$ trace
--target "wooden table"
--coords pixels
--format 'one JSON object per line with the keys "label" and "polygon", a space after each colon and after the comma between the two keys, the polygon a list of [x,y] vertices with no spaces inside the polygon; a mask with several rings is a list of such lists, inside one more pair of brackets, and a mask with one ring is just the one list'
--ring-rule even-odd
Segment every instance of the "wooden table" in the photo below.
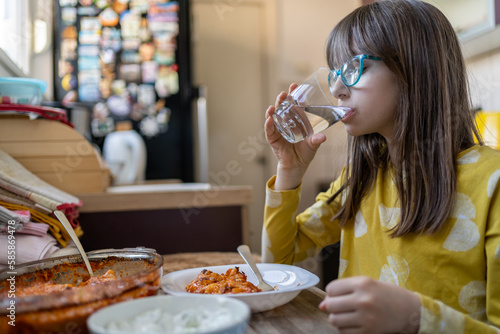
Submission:
{"label": "wooden table", "polygon": [[[261,334],[274,333],[279,334],[284,333],[288,334],[319,333],[338,333],[338,330],[328,322],[328,314],[318,309],[318,306],[325,296],[325,292],[316,287],[312,287],[303,291],[295,298],[290,302],[273,310],[252,314],[247,334]],[[238,253],[228,252],[203,252],[199,253],[184,253],[164,255],[164,274],[175,271],[180,270],[198,267],[234,264],[239,264],[244,262]],[[255,255],[256,261],[260,261],[260,257]]]}

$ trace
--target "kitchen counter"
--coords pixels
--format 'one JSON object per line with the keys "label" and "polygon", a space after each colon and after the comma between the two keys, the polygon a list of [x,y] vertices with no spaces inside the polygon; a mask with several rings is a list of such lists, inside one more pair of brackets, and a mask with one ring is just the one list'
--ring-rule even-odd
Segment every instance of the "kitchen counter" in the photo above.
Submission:
{"label": "kitchen counter", "polygon": [[161,183],[159,184],[143,184],[109,187],[106,192],[101,193],[81,194],[76,196],[82,200],[83,204],[79,211],[82,213],[91,212],[107,212],[162,209],[189,208],[214,207],[219,206],[246,205],[252,202],[252,186],[227,186],[221,187],[203,183]]}
{"label": "kitchen counter", "polygon": [[211,251],[233,251],[240,244],[249,242],[248,211],[247,205],[252,202],[252,186],[219,186],[202,183],[147,183],[135,185],[110,187],[104,193],[76,194],[82,201],[79,220],[84,232],[81,241],[86,250],[143,246],[156,249],[159,253],[166,254],[180,252]]}

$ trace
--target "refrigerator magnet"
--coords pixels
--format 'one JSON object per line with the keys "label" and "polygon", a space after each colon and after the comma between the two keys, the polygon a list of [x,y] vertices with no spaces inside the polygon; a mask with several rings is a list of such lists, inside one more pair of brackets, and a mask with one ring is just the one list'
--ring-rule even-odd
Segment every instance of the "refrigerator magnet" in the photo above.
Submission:
{"label": "refrigerator magnet", "polygon": [[154,57],[154,61],[155,61],[160,65],[171,65],[176,62],[175,61],[175,52],[171,51],[156,51]]}
{"label": "refrigerator magnet", "polygon": [[178,73],[170,68],[166,66],[161,66],[159,71],[159,75],[155,83],[155,87],[157,92],[160,97],[167,97],[174,94],[178,93],[179,89],[179,82]]}
{"label": "refrigerator magnet", "polygon": [[112,81],[116,79],[115,67],[116,69],[115,63],[112,63],[108,64],[102,63],[101,66],[101,74],[103,78],[107,79]]}
{"label": "refrigerator magnet", "polygon": [[77,9],[73,7],[65,7],[61,9],[61,17],[63,25],[67,26],[76,24],[77,14]]}
{"label": "refrigerator magnet", "polygon": [[171,51],[176,49],[176,38],[177,34],[171,33],[160,33],[154,36],[154,42],[155,46],[158,50],[165,51]]}
{"label": "refrigerator magnet", "polygon": [[143,106],[150,106],[155,104],[156,102],[156,97],[155,90],[153,86],[148,84],[142,84],[138,86],[137,95],[137,102]]}
{"label": "refrigerator magnet", "polygon": [[100,93],[98,87],[98,85],[93,85],[80,84],[78,88],[78,93],[80,101],[85,102],[95,102],[99,100],[100,98]]}
{"label": "refrigerator magnet", "polygon": [[78,95],[76,91],[77,90],[70,90],[72,91],[68,91],[63,97],[62,100],[62,104],[64,105],[68,105],[69,103],[76,102],[78,99]]}
{"label": "refrigerator magnet", "polygon": [[101,79],[101,76],[99,70],[87,70],[85,71],[80,71],[78,74],[78,80],[80,84],[84,84],[96,86],[98,85]]}
{"label": "refrigerator magnet", "polygon": [[120,16],[120,22],[122,34],[123,38],[137,38],[141,23],[141,16],[138,14],[128,10],[123,12]]}
{"label": "refrigerator magnet", "polygon": [[158,68],[158,64],[156,62],[152,61],[148,61],[146,62],[142,62],[141,66],[142,72],[142,81],[145,83],[154,83],[157,77]]}
{"label": "refrigerator magnet", "polygon": [[111,80],[106,78],[100,81],[99,86],[100,93],[102,98],[106,99],[110,97],[112,92],[111,89]]}
{"label": "refrigerator magnet", "polygon": [[133,50],[137,51],[139,48],[141,44],[141,40],[138,38],[124,38],[122,42],[122,46],[123,50]]}
{"label": "refrigerator magnet", "polygon": [[77,0],[59,0],[59,3],[60,7],[64,7],[71,6],[73,7],[77,5]]}
{"label": "refrigerator magnet", "polygon": [[139,53],[135,51],[129,50],[123,50],[121,54],[121,62],[125,64],[139,64],[141,59]]}
{"label": "refrigerator magnet", "polygon": [[73,74],[75,71],[75,65],[76,65],[74,61],[67,59],[59,59],[58,64],[58,76],[62,78],[64,75],[69,74]]}
{"label": "refrigerator magnet", "polygon": [[82,57],[78,57],[78,70],[81,71],[89,70],[100,69],[99,58],[100,57],[94,57],[80,56]]}
{"label": "refrigerator magnet", "polygon": [[75,60],[77,57],[77,53],[76,51],[78,43],[77,43],[76,39],[68,39],[66,38],[61,41],[61,58]]}
{"label": "refrigerator magnet", "polygon": [[99,9],[104,9],[110,6],[112,1],[113,0],[95,0],[94,2],[96,7],[101,8]]}
{"label": "refrigerator magnet", "polygon": [[123,80],[119,79],[117,80],[113,80],[111,88],[112,88],[112,90],[113,94],[118,95],[122,95],[126,88],[126,82]]}
{"label": "refrigerator magnet", "polygon": [[117,25],[119,22],[119,15],[111,8],[107,8],[103,10],[99,16],[100,22],[103,26],[109,27],[113,27]]}
{"label": "refrigerator magnet", "polygon": [[102,62],[102,63],[107,64],[114,64],[116,60],[116,53],[111,49],[109,49],[105,48],[101,50],[99,55]]}
{"label": "refrigerator magnet", "polygon": [[128,116],[131,110],[131,105],[129,101],[124,97],[115,95],[112,95],[107,99],[106,104],[109,109],[110,113],[114,115],[119,117],[124,118]]}
{"label": "refrigerator magnet", "polygon": [[79,16],[92,17],[96,15],[100,12],[100,9],[97,8],[93,6],[89,6],[85,7],[77,7],[77,13]]}
{"label": "refrigerator magnet", "polygon": [[150,32],[146,18],[142,18],[141,20],[141,24],[138,35],[142,42],[146,42],[150,41],[152,36]]}
{"label": "refrigerator magnet", "polygon": [[91,31],[100,32],[101,28],[101,23],[98,17],[85,17],[80,19],[80,31]]}
{"label": "refrigerator magnet", "polygon": [[103,137],[110,133],[114,131],[114,122],[112,118],[108,117],[109,118],[101,119],[92,119],[91,123],[91,127],[92,135],[95,137]]}
{"label": "refrigerator magnet", "polygon": [[119,78],[127,82],[140,82],[141,80],[141,66],[138,64],[121,64],[119,68],[119,75],[118,73]]}
{"label": "refrigerator magnet", "polygon": [[98,45],[100,40],[100,34],[97,33],[93,31],[82,31],[82,29],[79,33],[79,40],[80,44],[87,44]]}
{"label": "refrigerator magnet", "polygon": [[138,86],[137,84],[132,82],[128,84],[126,89],[127,89],[129,96],[134,102],[137,101],[137,94]]}
{"label": "refrigerator magnet", "polygon": [[96,45],[79,45],[78,48],[78,54],[79,56],[92,57],[98,57],[99,55],[99,47]]}
{"label": "refrigerator magnet", "polygon": [[143,14],[147,13],[149,8],[149,0],[130,0],[130,4],[129,5],[131,10]]}
{"label": "refrigerator magnet", "polygon": [[61,37],[64,39],[74,39],[76,40],[78,36],[76,27],[74,26],[68,26],[64,28],[61,33]]}
{"label": "refrigerator magnet", "polygon": [[112,8],[113,8],[115,12],[119,13],[119,14],[126,10],[127,10],[128,6],[129,0],[114,0],[113,3]]}
{"label": "refrigerator magnet", "polygon": [[153,44],[151,43],[143,43],[139,48],[139,53],[141,57],[141,61],[149,61],[153,60],[154,54],[155,49]]}
{"label": "refrigerator magnet", "polygon": [[72,89],[76,88],[77,84],[77,80],[75,75],[71,74],[65,74],[61,80],[61,87],[66,91],[72,90]]}
{"label": "refrigerator magnet", "polygon": [[94,0],[79,0],[79,4],[80,2],[81,6],[85,6],[84,7],[92,5],[93,1]]}
{"label": "refrigerator magnet", "polygon": [[155,136],[159,134],[160,130],[160,127],[155,117],[151,116],[147,116],[143,118],[139,124],[139,129],[141,133],[142,134],[146,137],[150,138]]}
{"label": "refrigerator magnet", "polygon": [[99,102],[95,104],[95,105],[92,112],[92,117],[96,119],[104,120],[106,118],[110,116],[109,110],[105,103],[101,102]]}
{"label": "refrigerator magnet", "polygon": [[111,49],[116,52],[120,51],[122,47],[121,34],[120,30],[112,27],[105,27],[102,29],[102,33],[100,42],[101,48],[106,49]]}

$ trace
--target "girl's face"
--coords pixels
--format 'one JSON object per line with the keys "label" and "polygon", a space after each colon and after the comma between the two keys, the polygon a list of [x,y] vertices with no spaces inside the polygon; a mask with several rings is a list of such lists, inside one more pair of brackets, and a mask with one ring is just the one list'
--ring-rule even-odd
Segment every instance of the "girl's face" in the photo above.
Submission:
{"label": "girl's face", "polygon": [[353,112],[349,114],[346,118],[342,120],[348,133],[353,136],[358,136],[373,133],[377,133],[383,136],[390,143],[394,135],[397,106],[399,99],[399,88],[393,74],[383,62],[379,60],[364,59],[363,71],[358,82],[354,86],[346,87],[339,78],[332,88],[332,93],[338,100],[340,106],[353,108]]}

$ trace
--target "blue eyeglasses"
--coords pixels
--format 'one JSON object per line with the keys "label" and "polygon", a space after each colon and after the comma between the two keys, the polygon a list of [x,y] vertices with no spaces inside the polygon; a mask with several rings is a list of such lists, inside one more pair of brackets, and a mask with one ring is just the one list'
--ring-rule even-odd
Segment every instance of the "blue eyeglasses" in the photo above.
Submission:
{"label": "blue eyeglasses", "polygon": [[332,70],[328,76],[328,80],[330,91],[333,92],[333,88],[339,76],[346,87],[350,87],[355,85],[359,80],[363,72],[363,67],[364,59],[377,60],[383,60],[379,57],[374,56],[370,55],[362,54],[353,57],[344,63],[339,70]]}

